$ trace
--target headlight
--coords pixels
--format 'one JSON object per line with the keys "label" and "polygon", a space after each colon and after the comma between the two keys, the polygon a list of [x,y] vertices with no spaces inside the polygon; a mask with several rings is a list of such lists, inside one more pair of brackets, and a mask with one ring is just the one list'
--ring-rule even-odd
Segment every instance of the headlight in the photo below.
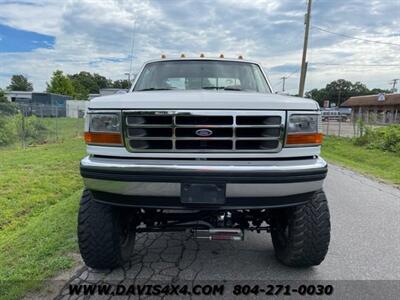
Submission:
{"label": "headlight", "polygon": [[86,118],[85,127],[85,140],[87,144],[108,145],[122,145],[120,114],[118,113],[89,113]]}
{"label": "headlight", "polygon": [[294,113],[289,115],[288,122],[287,131],[286,146],[291,147],[306,146],[310,146],[321,145],[323,137],[321,127],[321,118],[319,114],[300,114]]}
{"label": "headlight", "polygon": [[120,119],[119,115],[115,114],[89,114],[89,131],[92,132],[120,132]]}

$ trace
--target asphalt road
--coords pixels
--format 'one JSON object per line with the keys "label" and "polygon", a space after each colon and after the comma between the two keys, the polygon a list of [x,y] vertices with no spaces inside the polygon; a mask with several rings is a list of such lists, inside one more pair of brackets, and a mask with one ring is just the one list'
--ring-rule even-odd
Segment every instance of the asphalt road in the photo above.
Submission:
{"label": "asphalt road", "polygon": [[[168,284],[199,283],[226,284],[224,296],[228,299],[233,299],[232,294],[233,285],[246,283],[253,284],[283,283],[295,286],[302,284],[333,284],[335,293],[330,299],[399,299],[400,285],[400,190],[389,185],[377,182],[353,172],[331,165],[325,185],[325,189],[330,205],[332,227],[330,248],[325,261],[319,266],[307,269],[294,269],[283,266],[277,262],[274,256],[273,248],[269,234],[247,233],[244,242],[226,242],[196,241],[185,234],[142,234],[138,236],[131,262],[117,270],[105,272],[96,272],[82,265],[59,291],[57,299],[70,299],[68,287],[68,283],[86,283],[91,282],[116,284],[120,282],[129,284],[146,282]],[[258,295],[259,299],[265,299],[266,295]],[[247,299],[251,298],[242,296],[235,299]],[[295,294],[293,299],[300,299]]]}

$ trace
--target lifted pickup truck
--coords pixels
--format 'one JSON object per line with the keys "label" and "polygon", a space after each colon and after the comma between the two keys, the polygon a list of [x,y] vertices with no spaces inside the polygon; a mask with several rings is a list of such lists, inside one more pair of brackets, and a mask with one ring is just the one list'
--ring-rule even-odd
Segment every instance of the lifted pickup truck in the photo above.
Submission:
{"label": "lifted pickup truck", "polygon": [[137,232],[189,231],[195,238],[214,240],[242,240],[245,231],[270,232],[277,259],[287,266],[303,267],[321,264],[326,255],[330,239],[330,218],[327,201],[322,188],[327,172],[327,163],[319,156],[322,139],[321,128],[321,116],[318,104],[312,100],[278,95],[274,94],[267,77],[259,64],[241,59],[218,59],[198,58],[162,59],[146,62],[128,93],[97,98],[90,101],[85,124],[85,139],[89,156],[81,160],[80,169],[85,186],[80,205],[78,228],[78,236],[81,255],[88,266],[100,269],[117,267],[130,257]]}

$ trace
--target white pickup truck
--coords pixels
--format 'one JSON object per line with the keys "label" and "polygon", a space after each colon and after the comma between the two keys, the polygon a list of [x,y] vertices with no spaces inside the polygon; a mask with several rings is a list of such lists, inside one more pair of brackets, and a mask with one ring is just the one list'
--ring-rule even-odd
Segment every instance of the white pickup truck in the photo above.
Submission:
{"label": "white pickup truck", "polygon": [[306,267],[321,264],[327,252],[330,239],[330,218],[327,201],[322,188],[327,172],[327,163],[319,156],[322,139],[320,110],[318,104],[312,100],[274,94],[267,77],[260,64],[242,59],[202,58],[159,59],[145,63],[128,93],[96,98],[90,101],[85,124],[85,137],[88,155],[81,161],[80,170],[85,186],[80,205],[78,228],[78,236],[81,255],[88,266],[99,269],[116,267],[128,259],[135,241],[135,234],[141,232],[187,231],[195,237],[213,240],[242,240],[246,230],[270,232],[277,259],[287,266]]}

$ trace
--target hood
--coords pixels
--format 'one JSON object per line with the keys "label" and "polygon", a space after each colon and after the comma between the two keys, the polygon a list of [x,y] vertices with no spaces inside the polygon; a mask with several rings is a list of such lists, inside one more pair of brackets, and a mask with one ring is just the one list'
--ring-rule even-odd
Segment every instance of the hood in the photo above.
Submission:
{"label": "hood", "polygon": [[92,109],[184,109],[193,109],[206,110],[211,109],[260,110],[316,110],[320,108],[314,100],[302,98],[272,94],[255,93],[232,91],[214,91],[192,90],[190,91],[147,91],[113,95],[95,98],[90,101],[89,108]]}

